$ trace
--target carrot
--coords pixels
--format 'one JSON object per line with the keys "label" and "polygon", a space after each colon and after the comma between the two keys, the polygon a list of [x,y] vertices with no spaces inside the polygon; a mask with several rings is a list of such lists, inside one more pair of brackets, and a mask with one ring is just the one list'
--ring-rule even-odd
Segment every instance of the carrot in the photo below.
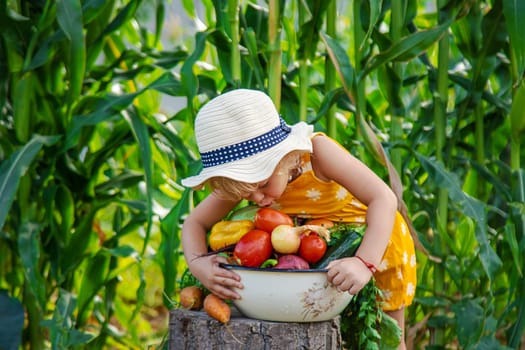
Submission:
{"label": "carrot", "polygon": [[229,306],[225,301],[213,294],[210,294],[205,297],[204,302],[204,309],[209,316],[215,319],[224,324],[228,323],[230,319],[231,314],[231,310]]}
{"label": "carrot", "polygon": [[204,296],[202,289],[197,286],[187,286],[181,290],[180,295],[180,303],[183,308],[191,310],[198,310],[202,309]]}

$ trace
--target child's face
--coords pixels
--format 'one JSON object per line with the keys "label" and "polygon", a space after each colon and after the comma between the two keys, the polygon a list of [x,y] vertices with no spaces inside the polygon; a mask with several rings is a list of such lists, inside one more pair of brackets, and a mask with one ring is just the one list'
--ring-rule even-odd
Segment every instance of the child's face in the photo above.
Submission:
{"label": "child's face", "polygon": [[288,179],[289,175],[288,172],[276,170],[269,178],[260,182],[258,188],[244,198],[255,203],[260,207],[265,207],[271,205],[275,200],[280,198],[286,187],[288,183]]}

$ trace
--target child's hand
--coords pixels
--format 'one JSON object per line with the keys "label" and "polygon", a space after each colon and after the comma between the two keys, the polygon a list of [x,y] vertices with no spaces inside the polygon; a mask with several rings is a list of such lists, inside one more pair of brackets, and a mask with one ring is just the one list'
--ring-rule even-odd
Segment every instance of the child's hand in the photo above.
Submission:
{"label": "child's hand", "polygon": [[332,261],[329,263],[327,277],[329,282],[333,284],[339,291],[348,291],[350,294],[355,295],[368,283],[372,276],[372,272],[358,259],[354,257],[350,257]]}
{"label": "child's hand", "polygon": [[240,282],[240,277],[235,273],[219,266],[220,263],[227,263],[226,258],[214,254],[196,258],[192,260],[189,266],[191,272],[209,291],[223,299],[238,299],[241,297],[230,288],[233,288],[243,289],[243,286]]}

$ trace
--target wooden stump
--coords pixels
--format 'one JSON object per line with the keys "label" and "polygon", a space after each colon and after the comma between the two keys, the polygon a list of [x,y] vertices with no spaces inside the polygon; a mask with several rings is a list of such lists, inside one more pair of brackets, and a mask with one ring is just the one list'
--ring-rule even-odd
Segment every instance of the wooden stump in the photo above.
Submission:
{"label": "wooden stump", "polygon": [[239,312],[232,308],[232,317],[227,326],[209,317],[204,311],[192,311],[181,309],[170,310],[169,333],[169,350],[255,350],[264,349],[268,350],[295,349],[312,349],[333,350],[342,348],[342,344],[340,328],[340,317],[327,321],[308,323],[294,323],[272,322],[253,319],[243,317]]}

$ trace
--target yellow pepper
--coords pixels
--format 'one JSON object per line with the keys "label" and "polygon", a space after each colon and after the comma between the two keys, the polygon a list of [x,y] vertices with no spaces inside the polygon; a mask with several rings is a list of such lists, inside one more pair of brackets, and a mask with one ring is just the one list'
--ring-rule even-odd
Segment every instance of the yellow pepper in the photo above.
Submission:
{"label": "yellow pepper", "polygon": [[235,244],[239,241],[241,237],[254,228],[254,223],[250,220],[231,220],[233,221],[224,220],[216,223],[212,228],[209,237],[209,243],[210,247],[213,251],[220,249],[229,245]]}

